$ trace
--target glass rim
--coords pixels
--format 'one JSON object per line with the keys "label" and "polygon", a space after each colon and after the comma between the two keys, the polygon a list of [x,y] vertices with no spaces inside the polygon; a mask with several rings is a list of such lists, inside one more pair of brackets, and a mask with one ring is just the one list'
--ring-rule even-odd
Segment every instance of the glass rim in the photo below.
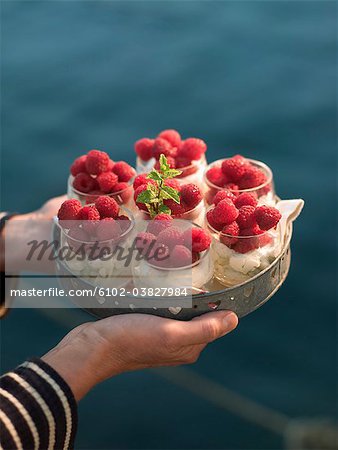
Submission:
{"label": "glass rim", "polygon": [[[216,206],[210,205],[208,209],[206,211],[205,220],[206,218],[207,225],[212,231],[213,232],[219,236],[222,236],[230,238],[243,239],[254,238],[258,238],[265,235],[275,229],[275,228],[274,228],[267,230],[262,230],[261,229],[262,233],[256,235],[244,236],[236,236],[230,235],[226,233],[222,233],[222,230],[219,231],[212,227],[207,218],[207,213]],[[276,229],[279,227],[279,221],[276,226]]]}
{"label": "glass rim", "polygon": [[72,183],[75,177],[71,174],[68,179],[68,185],[69,187],[76,195],[81,196],[89,196],[93,197],[108,196],[116,196],[124,192],[131,187],[132,187],[136,175],[133,177],[127,182],[126,182],[129,186],[124,189],[119,191],[107,193],[96,194],[92,194],[88,191],[87,193],[79,191],[75,188],[74,188]]}
{"label": "glass rim", "polygon": [[205,182],[208,186],[218,190],[228,189],[230,191],[236,193],[253,192],[257,190],[261,189],[265,187],[272,182],[273,178],[273,173],[270,167],[262,161],[256,160],[249,158],[244,158],[249,162],[265,170],[268,176],[267,180],[262,184],[258,186],[252,188],[233,190],[229,188],[218,186],[211,182],[207,177],[207,171],[218,164],[221,164],[223,161],[231,159],[231,157],[227,158],[219,159],[207,165],[204,171],[203,178]]}
{"label": "glass rim", "polygon": [[[80,240],[68,235],[65,231],[63,227],[59,224],[59,220],[56,216],[55,220],[57,224],[61,229],[62,231],[67,237],[75,242],[85,244],[92,245],[97,242],[98,243],[107,243],[116,242],[127,235],[134,228],[135,224],[135,219],[133,214],[128,208],[120,206],[120,210],[121,209],[128,214],[125,215],[127,215],[131,222],[129,226],[116,240],[112,239],[109,239],[101,241],[97,239],[93,241],[84,241]],[[93,206],[96,204],[92,203],[87,205],[85,206]],[[76,222],[76,220],[73,221]]]}

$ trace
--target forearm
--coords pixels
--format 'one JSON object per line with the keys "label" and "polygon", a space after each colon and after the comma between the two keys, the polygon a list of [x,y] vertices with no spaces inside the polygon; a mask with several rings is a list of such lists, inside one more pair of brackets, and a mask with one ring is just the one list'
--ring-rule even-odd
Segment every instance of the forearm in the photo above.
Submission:
{"label": "forearm", "polygon": [[0,379],[0,426],[1,430],[0,447],[5,449],[22,448],[26,449],[31,448],[73,448],[75,435],[77,427],[77,406],[71,390],[59,374],[52,368],[44,362],[38,359],[33,359],[20,366],[15,370],[4,375]]}

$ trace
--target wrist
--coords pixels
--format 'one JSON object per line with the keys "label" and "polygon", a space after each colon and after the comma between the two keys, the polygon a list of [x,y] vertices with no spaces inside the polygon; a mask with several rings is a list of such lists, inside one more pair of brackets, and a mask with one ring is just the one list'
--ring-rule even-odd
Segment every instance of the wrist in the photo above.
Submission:
{"label": "wrist", "polygon": [[[62,340],[58,346],[53,349],[41,358],[60,374],[71,389],[77,402],[84,397],[95,385],[107,378],[118,374],[123,371],[117,361],[113,362],[111,356],[114,351],[111,347],[109,349],[107,343],[97,332],[93,324],[84,324],[72,331]],[[107,361],[109,361],[109,371],[107,365]]]}

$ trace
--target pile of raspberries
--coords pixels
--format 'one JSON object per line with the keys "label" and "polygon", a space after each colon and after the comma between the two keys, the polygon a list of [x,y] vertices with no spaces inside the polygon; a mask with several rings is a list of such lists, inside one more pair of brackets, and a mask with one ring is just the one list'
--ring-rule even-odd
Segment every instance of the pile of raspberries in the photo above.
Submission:
{"label": "pile of raspberries", "polygon": [[[173,200],[167,199],[162,202],[168,207],[169,207],[173,215],[177,218],[189,211],[193,209],[203,200],[203,196],[199,187],[191,183],[182,185],[175,179],[166,179],[164,183],[179,192],[180,198],[180,204],[177,203]],[[136,201],[139,194],[145,190],[146,190],[149,183],[156,184],[156,182],[147,178],[147,174],[140,174],[135,179],[133,184],[134,190],[134,199],[138,209],[147,211],[146,205]]]}
{"label": "pile of raspberries", "polygon": [[[159,165],[158,161],[161,154],[165,155],[168,163],[171,168],[182,169],[192,165],[193,161],[198,161],[205,153],[207,149],[206,143],[202,140],[198,138],[189,138],[182,140],[180,135],[175,129],[169,129],[161,132],[155,139],[143,138],[139,140],[135,143],[135,151],[136,153],[142,161],[147,161],[152,158],[156,158],[155,169],[159,170]],[[197,170],[197,166],[190,168],[189,174]],[[185,169],[184,176],[189,175]]]}
{"label": "pile of raspberries", "polygon": [[112,161],[107,153],[97,150],[91,150],[86,154],[75,159],[70,168],[70,172],[74,176],[73,185],[74,189],[82,193],[88,193],[93,195],[110,194],[123,191],[129,187],[129,183],[136,173],[134,169],[127,163],[123,161],[116,162]]}
{"label": "pile of raspberries", "polygon": [[163,213],[157,215],[153,220],[149,222],[146,232],[139,232],[136,238],[136,246],[143,258],[147,260],[150,264],[160,267],[173,268],[189,266],[200,260],[200,253],[210,248],[211,242],[211,236],[207,231],[196,227],[190,224],[188,228],[184,231],[174,224],[172,216]]}
{"label": "pile of raspberries", "polygon": [[96,200],[94,205],[88,205],[82,206],[79,200],[75,199],[70,199],[63,202],[57,214],[60,226],[69,229],[68,234],[69,237],[78,241],[85,242],[105,241],[118,239],[131,225],[131,221],[126,215],[120,214],[120,207],[117,202],[113,198],[106,196],[99,196]]}
{"label": "pile of raspberries", "polygon": [[[281,214],[276,208],[267,206],[257,206],[257,199],[256,195],[249,193],[243,193],[236,197],[231,191],[225,189],[220,191],[214,196],[213,207],[207,211],[207,221],[212,228],[220,232],[220,241],[237,252],[243,254],[268,244],[271,242],[271,237],[263,232],[275,228],[281,218]],[[240,238],[247,236],[249,238]]]}
{"label": "pile of raspberries", "polygon": [[[224,160],[221,165],[212,167],[206,172],[206,176],[209,181],[216,186],[229,189],[232,191],[251,189],[266,183],[267,179],[266,174],[260,169],[250,163],[247,159],[240,155],[236,155]],[[270,189],[270,187],[264,187],[266,194]],[[262,191],[259,195],[263,195]]]}

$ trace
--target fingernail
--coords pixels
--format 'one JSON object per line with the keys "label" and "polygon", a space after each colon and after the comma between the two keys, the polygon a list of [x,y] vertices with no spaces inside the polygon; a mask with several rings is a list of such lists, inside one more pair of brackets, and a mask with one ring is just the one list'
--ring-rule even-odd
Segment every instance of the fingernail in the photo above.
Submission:
{"label": "fingernail", "polygon": [[224,316],[223,321],[224,325],[226,329],[225,333],[226,333],[232,330],[236,327],[238,323],[238,319],[235,313],[234,313],[230,311]]}

